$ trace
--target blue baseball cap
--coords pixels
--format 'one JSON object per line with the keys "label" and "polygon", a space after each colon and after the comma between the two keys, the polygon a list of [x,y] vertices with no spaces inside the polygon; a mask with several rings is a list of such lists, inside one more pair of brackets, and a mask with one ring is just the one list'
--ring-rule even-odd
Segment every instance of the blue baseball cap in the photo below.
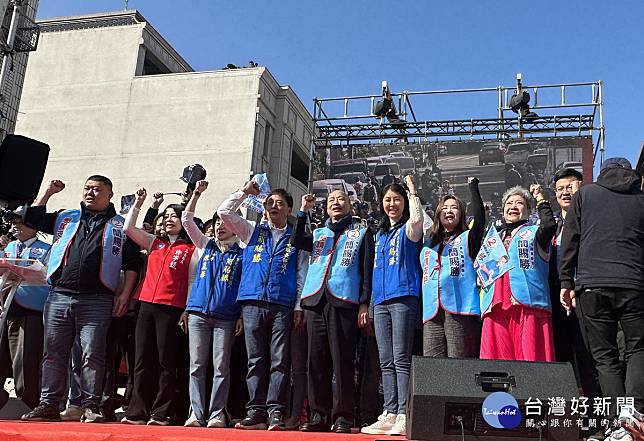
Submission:
{"label": "blue baseball cap", "polygon": [[620,157],[616,157],[612,158],[608,158],[602,163],[600,168],[600,172],[610,168],[622,168],[632,170],[632,166],[630,162],[626,158]]}

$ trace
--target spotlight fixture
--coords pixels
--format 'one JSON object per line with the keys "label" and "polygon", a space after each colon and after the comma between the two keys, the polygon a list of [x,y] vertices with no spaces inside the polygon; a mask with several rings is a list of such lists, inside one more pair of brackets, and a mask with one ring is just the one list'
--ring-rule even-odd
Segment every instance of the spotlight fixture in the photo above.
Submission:
{"label": "spotlight fixture", "polygon": [[517,82],[516,91],[509,100],[509,106],[513,112],[518,114],[522,120],[524,120],[529,123],[533,122],[539,116],[535,113],[530,111],[530,95],[527,91],[523,90],[521,73],[517,73]]}
{"label": "spotlight fixture", "polygon": [[382,88],[381,92],[382,96],[382,100],[379,100],[375,105],[373,111],[374,116],[381,119],[386,118],[391,124],[404,123],[400,118],[395,107],[391,93],[389,89],[387,81],[382,81]]}

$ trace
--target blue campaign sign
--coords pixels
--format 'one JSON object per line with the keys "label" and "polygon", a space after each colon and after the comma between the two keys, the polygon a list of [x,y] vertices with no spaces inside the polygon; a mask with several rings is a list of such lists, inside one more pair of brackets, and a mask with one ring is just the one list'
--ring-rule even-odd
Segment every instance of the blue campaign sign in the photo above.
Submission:
{"label": "blue campaign sign", "polygon": [[249,195],[244,201],[242,205],[243,207],[251,209],[259,213],[263,213],[264,211],[263,202],[267,196],[270,192],[270,187],[267,175],[266,173],[262,173],[254,176],[252,180],[258,185],[259,189],[259,195]]}
{"label": "blue campaign sign", "polygon": [[129,194],[131,195],[126,195],[122,196],[121,201],[121,209],[120,214],[127,214],[133,205],[134,205],[136,197],[134,194]]}
{"label": "blue campaign sign", "polygon": [[475,260],[474,264],[480,284],[484,288],[488,287],[509,270],[513,268],[509,261],[509,257],[501,239],[494,225],[490,225],[484,239],[480,250]]}

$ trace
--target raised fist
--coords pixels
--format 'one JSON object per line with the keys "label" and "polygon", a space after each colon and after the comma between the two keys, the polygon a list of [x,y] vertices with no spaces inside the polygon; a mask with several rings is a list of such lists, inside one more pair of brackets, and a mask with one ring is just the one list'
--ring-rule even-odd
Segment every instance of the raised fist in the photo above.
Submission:
{"label": "raised fist", "polygon": [[164,194],[161,192],[155,192],[153,195],[153,199],[152,206],[157,209],[159,208],[164,201]]}
{"label": "raised fist", "polygon": [[196,185],[193,194],[198,195],[199,195],[204,192],[207,188],[209,183],[205,180],[201,180],[196,183]]}
{"label": "raised fist", "polygon": [[4,235],[0,236],[0,249],[4,249],[11,241],[11,240],[8,236]]}
{"label": "raised fist", "polygon": [[260,194],[260,191],[259,186],[255,181],[251,180],[246,183],[246,184],[242,190],[244,194],[250,195],[254,195],[256,196]]}
{"label": "raised fist", "polygon": [[302,196],[301,203],[301,211],[302,211],[306,213],[310,211],[314,206],[315,204],[315,195],[311,194],[305,194]]}
{"label": "raised fist", "polygon": [[65,184],[60,180],[51,180],[46,190],[46,194],[52,195],[60,192],[65,189]]}
{"label": "raised fist", "polygon": [[405,183],[409,191],[409,193],[414,193],[416,192],[415,185],[413,179],[414,178],[410,175],[406,175],[404,179],[404,183]]}
{"label": "raised fist", "polygon": [[135,205],[137,208],[141,208],[141,207],[147,196],[147,192],[145,188],[140,188],[140,189],[136,191],[135,196],[136,196]]}

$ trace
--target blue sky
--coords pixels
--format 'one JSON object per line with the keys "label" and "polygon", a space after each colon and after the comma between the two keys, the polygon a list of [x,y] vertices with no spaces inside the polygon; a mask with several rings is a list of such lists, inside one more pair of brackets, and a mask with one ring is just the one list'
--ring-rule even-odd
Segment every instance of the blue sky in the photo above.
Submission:
{"label": "blue sky", "polygon": [[[644,0],[605,1],[597,0],[544,0],[528,2],[493,0],[401,0],[397,1],[363,0],[325,1],[293,0],[276,1],[258,0],[129,0],[129,9],[138,9],[196,70],[217,69],[231,62],[243,66],[251,59],[268,68],[280,83],[292,86],[310,111],[313,98],[377,93],[382,79],[387,79],[394,91],[434,90],[513,85],[516,72],[522,72],[527,84],[547,84],[603,80],[607,156],[624,156],[636,162],[644,135],[644,92],[638,81],[644,70],[644,47],[640,24],[644,15]],[[39,18],[119,10],[124,8],[124,0],[40,0]],[[496,116],[496,97],[488,101],[443,100],[429,103],[428,116],[438,119]]]}

